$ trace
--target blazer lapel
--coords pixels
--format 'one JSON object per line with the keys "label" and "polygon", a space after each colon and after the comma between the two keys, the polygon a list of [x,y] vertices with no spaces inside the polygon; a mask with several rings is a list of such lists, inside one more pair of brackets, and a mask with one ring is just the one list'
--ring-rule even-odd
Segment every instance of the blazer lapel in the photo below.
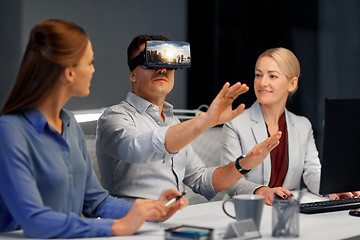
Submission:
{"label": "blazer lapel", "polygon": [[288,158],[289,160],[288,169],[283,185],[285,187],[289,186],[290,187],[292,181],[291,179],[293,175],[293,172],[296,171],[297,162],[299,158],[300,154],[300,149],[299,134],[298,130],[294,127],[294,123],[293,119],[289,116],[288,111],[285,109],[288,137]]}
{"label": "blazer lapel", "polygon": [[[268,138],[267,131],[263,116],[260,105],[257,101],[252,105],[251,110],[251,116],[250,114],[251,119],[254,124],[251,128],[254,136],[256,140],[256,144],[260,143]],[[270,154],[268,154],[268,155],[265,159],[261,165],[264,168],[262,169],[263,173],[264,179],[263,178],[264,185],[268,185],[268,184],[270,180],[271,170],[271,165]]]}

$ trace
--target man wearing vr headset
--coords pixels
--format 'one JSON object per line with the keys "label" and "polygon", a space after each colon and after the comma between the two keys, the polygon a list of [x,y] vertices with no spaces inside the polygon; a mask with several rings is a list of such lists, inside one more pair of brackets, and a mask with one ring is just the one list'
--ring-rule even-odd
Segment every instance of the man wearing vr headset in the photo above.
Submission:
{"label": "man wearing vr headset", "polygon": [[[163,189],[174,187],[183,192],[183,183],[191,188],[194,192],[202,195],[210,200],[220,191],[225,190],[242,177],[247,172],[262,162],[271,150],[278,145],[281,132],[275,134],[256,146],[245,156],[239,157],[237,161],[221,167],[206,167],[189,143],[203,132],[214,126],[229,121],[243,112],[245,106],[242,104],[233,111],[232,103],[239,95],[249,90],[245,84],[237,83],[231,86],[227,82],[211,104],[208,110],[185,122],[180,122],[173,114],[171,105],[165,101],[166,96],[172,90],[174,83],[174,65],[162,62],[153,64],[148,59],[144,49],[149,45],[151,40],[162,41],[168,41],[167,37],[157,37],[145,35],[140,35],[131,42],[128,48],[128,63],[130,70],[129,76],[132,83],[132,90],[122,102],[107,109],[98,120],[96,150],[102,184],[112,195],[129,199],[142,198],[150,198],[155,199]],[[181,61],[187,62],[185,57],[180,57]]]}

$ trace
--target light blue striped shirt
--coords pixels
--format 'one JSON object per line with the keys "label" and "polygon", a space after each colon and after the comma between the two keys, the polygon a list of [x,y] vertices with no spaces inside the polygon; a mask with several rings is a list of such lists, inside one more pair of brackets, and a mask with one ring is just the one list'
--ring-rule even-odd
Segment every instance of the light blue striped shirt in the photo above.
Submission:
{"label": "light blue striped shirt", "polygon": [[165,102],[162,113],[165,119],[163,122],[159,115],[159,110],[157,106],[132,93],[128,93],[126,100],[105,110],[98,122],[96,146],[96,152],[98,161],[102,184],[112,195],[133,198],[147,198],[156,199],[165,188],[177,188],[183,192],[183,183],[188,186],[195,192],[200,194],[209,199],[213,198],[217,192],[213,187],[212,182],[212,177],[215,167],[206,167],[199,157],[193,150],[190,144],[174,154],[167,152],[164,145],[166,132],[169,127],[180,122],[172,113],[172,105]]}

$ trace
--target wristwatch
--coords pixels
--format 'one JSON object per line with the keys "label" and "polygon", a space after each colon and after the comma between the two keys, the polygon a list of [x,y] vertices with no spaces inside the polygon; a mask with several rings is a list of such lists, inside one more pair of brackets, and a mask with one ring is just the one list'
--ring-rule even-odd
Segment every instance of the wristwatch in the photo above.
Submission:
{"label": "wristwatch", "polygon": [[251,169],[247,170],[242,168],[239,163],[240,160],[246,157],[246,155],[242,155],[238,157],[235,162],[235,166],[238,171],[243,175],[244,175],[251,171]]}

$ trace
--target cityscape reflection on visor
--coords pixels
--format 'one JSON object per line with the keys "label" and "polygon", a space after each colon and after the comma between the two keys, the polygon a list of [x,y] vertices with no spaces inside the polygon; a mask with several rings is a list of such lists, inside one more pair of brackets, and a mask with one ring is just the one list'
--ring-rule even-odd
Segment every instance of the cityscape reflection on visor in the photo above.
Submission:
{"label": "cityscape reflection on visor", "polygon": [[191,64],[190,44],[186,42],[166,41],[147,41],[144,49],[133,59],[128,62],[130,70],[133,70],[136,66],[140,65],[143,69],[147,69],[164,68],[171,70],[179,68],[190,68]]}

